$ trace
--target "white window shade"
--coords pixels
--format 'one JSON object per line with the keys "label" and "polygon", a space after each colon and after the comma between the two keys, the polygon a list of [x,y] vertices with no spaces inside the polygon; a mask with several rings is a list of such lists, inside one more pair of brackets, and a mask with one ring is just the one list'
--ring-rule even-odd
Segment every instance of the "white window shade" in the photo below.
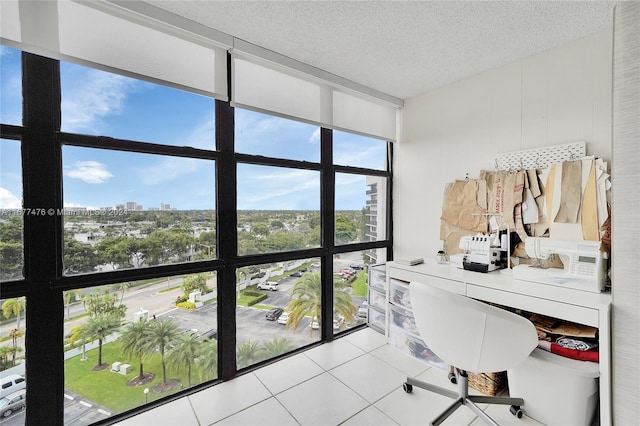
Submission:
{"label": "white window shade", "polygon": [[396,140],[396,114],[397,108],[393,106],[379,104],[350,94],[334,90],[333,93],[333,127],[340,129],[351,130],[369,135],[375,135],[390,140]]}
{"label": "white window shade", "polygon": [[[353,90],[339,86],[333,83],[284,65],[243,53],[234,48],[232,52],[232,105],[251,109],[301,120],[325,127],[343,130],[392,141],[396,139],[396,116],[398,106]],[[295,63],[290,59],[286,58],[286,62]],[[277,56],[271,51],[268,56]],[[298,63],[302,67],[311,67]]]}
{"label": "white window shade", "polygon": [[158,29],[163,25],[149,20],[149,25],[140,24],[143,19],[129,12],[111,13],[72,1],[20,2],[3,0],[1,6],[1,34],[4,42],[20,49],[60,59],[89,64],[135,77],[167,84],[171,86],[226,100],[227,96],[226,49],[222,47],[208,44],[168,26]]}

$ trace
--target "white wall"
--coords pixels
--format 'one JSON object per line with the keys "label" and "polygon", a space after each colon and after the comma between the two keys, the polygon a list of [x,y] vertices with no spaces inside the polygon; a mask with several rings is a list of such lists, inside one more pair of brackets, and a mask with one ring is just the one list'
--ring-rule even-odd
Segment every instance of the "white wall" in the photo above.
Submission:
{"label": "white wall", "polygon": [[638,423],[638,403],[640,399],[640,296],[638,250],[640,243],[640,153],[640,2],[626,2],[616,7],[615,18],[615,39],[613,93],[613,158],[615,162],[612,177],[614,184],[613,190],[612,237],[613,329],[613,401],[614,425],[629,425]]}
{"label": "white wall", "polygon": [[468,176],[475,179],[481,169],[493,169],[495,154],[578,141],[587,141],[587,152],[611,161],[612,29],[572,43],[476,76],[408,100],[403,110],[401,138],[394,153],[394,258],[425,256],[433,258],[440,247],[439,230],[443,190],[446,183]]}

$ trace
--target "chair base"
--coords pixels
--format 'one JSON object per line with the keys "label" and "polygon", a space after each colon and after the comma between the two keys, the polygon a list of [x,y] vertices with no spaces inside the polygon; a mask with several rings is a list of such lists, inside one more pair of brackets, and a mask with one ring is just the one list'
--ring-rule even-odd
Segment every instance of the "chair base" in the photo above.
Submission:
{"label": "chair base", "polygon": [[418,380],[408,377],[406,381],[403,385],[404,392],[411,393],[414,386],[451,398],[455,401],[440,415],[430,422],[430,425],[436,426],[441,424],[461,406],[466,406],[485,422],[490,425],[499,426],[496,422],[482,410],[476,404],[483,403],[505,405],[511,405],[510,412],[519,418],[522,417],[522,411],[519,407],[525,404],[522,398],[484,396],[468,395],[468,377],[465,371],[459,371],[457,383],[458,385],[458,392],[456,392]]}

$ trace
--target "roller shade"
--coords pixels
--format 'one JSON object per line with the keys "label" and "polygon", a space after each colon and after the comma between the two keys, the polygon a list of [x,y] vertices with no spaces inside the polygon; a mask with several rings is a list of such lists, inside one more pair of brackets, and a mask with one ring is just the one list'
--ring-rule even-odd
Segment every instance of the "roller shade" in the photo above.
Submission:
{"label": "roller shade", "polygon": [[1,0],[0,4],[1,26],[0,33],[4,43],[22,50],[55,58],[80,63],[87,63],[106,70],[119,72],[137,78],[154,81],[227,101],[226,47],[186,31],[105,3],[81,3],[70,1],[9,1]]}
{"label": "roller shade", "polygon": [[[329,128],[343,130],[392,141],[396,141],[396,116],[399,105],[362,93],[273,61],[243,52],[235,46],[232,51],[232,84],[231,99],[232,105],[297,119]],[[270,51],[269,56],[280,56]],[[287,62],[292,63],[296,61],[286,58]],[[312,68],[306,65],[298,63],[302,67]],[[260,49],[254,46],[250,50]]]}

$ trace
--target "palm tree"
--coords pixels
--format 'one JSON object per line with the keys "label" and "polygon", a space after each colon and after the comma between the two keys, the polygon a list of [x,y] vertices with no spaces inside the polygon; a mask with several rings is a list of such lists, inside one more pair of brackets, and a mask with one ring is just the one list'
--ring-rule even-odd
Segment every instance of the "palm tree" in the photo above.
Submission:
{"label": "palm tree", "polygon": [[266,358],[271,358],[285,353],[293,349],[294,347],[290,340],[280,337],[274,337],[271,341],[263,342],[263,352]]}
{"label": "palm tree", "polygon": [[5,318],[10,318],[11,314],[16,316],[16,328],[20,330],[20,325],[21,311],[25,310],[26,304],[26,297],[17,297],[19,298],[8,299],[2,304],[2,308],[3,314]]}
{"label": "palm tree", "polygon": [[191,388],[191,368],[195,359],[198,355],[198,350],[201,342],[198,336],[192,333],[183,333],[174,340],[174,346],[169,353],[167,357],[167,361],[171,367],[179,369],[186,364],[187,369],[188,385]]}
{"label": "palm tree", "polygon": [[17,329],[12,329],[9,333],[9,335],[12,339],[12,364],[15,365],[15,362],[16,354],[18,350],[17,343],[17,339],[23,336],[24,336],[25,332],[21,330]]}
{"label": "palm tree", "polygon": [[[217,340],[211,339],[202,343],[199,348],[196,363],[199,369],[200,374],[200,378],[203,382],[206,379],[214,379],[217,377],[218,361],[218,349]],[[214,375],[210,375],[212,371]]]}
{"label": "palm tree", "polygon": [[87,361],[86,352],[86,345],[88,337],[86,334],[86,326],[75,326],[70,329],[71,334],[69,339],[69,343],[74,347],[76,347],[81,344],[82,346],[82,354],[81,361]]}
{"label": "palm tree", "polygon": [[119,328],[120,324],[119,316],[113,314],[111,315],[99,315],[94,317],[90,317],[84,327],[83,334],[91,340],[98,340],[98,362],[96,366],[97,367],[103,366],[102,359],[102,345],[104,340],[115,331]]}
{"label": "palm tree", "polygon": [[120,339],[122,346],[122,353],[131,358],[134,357],[138,359],[139,363],[139,378],[143,379],[144,375],[143,364],[144,359],[151,353],[146,338],[150,329],[150,322],[143,318],[141,320],[129,323],[122,333]]}
{"label": "palm tree", "polygon": [[11,347],[7,346],[0,346],[0,369],[4,370],[8,368],[13,367],[13,365],[9,365],[9,361],[8,359],[9,355],[13,353],[13,349]]}
{"label": "palm tree", "polygon": [[123,302],[123,298],[126,291],[128,289],[131,287],[131,283],[127,282],[125,282],[118,284],[117,288],[121,291],[120,300],[120,304],[121,306]]}
{"label": "palm tree", "polygon": [[78,290],[68,290],[63,292],[63,298],[66,309],[66,319],[69,320],[70,318],[70,305],[73,297],[74,301],[80,295],[80,291]]}
{"label": "palm tree", "polygon": [[177,325],[173,322],[169,320],[156,320],[150,322],[149,332],[148,333],[146,339],[148,346],[151,350],[158,350],[160,353],[162,366],[163,380],[163,384],[166,385],[166,371],[165,354],[169,346],[175,339],[178,335],[179,331]]}
{"label": "palm tree", "polygon": [[[321,310],[321,278],[319,273],[305,273],[294,285],[291,292],[291,299],[286,309],[289,313],[289,317],[286,326],[297,330],[300,323],[306,316],[311,316],[311,323],[315,320],[320,318]],[[313,329],[309,326],[311,336]]]}
{"label": "palm tree", "polygon": [[260,346],[259,342],[247,341],[237,346],[236,355],[238,368],[242,368],[255,363],[263,359],[262,354],[263,350]]}
{"label": "palm tree", "polygon": [[[291,299],[287,307],[289,314],[289,319],[287,323],[287,327],[291,327],[296,331],[301,321],[307,316],[311,316],[311,323],[315,320],[319,320],[321,316],[321,292],[322,288],[321,277],[317,271],[310,273],[305,273],[294,285],[291,294]],[[340,283],[336,282],[334,285],[333,298],[334,312],[343,316],[347,321],[351,322],[355,317],[357,310],[352,301],[344,286]],[[311,336],[313,329],[309,326]]]}

